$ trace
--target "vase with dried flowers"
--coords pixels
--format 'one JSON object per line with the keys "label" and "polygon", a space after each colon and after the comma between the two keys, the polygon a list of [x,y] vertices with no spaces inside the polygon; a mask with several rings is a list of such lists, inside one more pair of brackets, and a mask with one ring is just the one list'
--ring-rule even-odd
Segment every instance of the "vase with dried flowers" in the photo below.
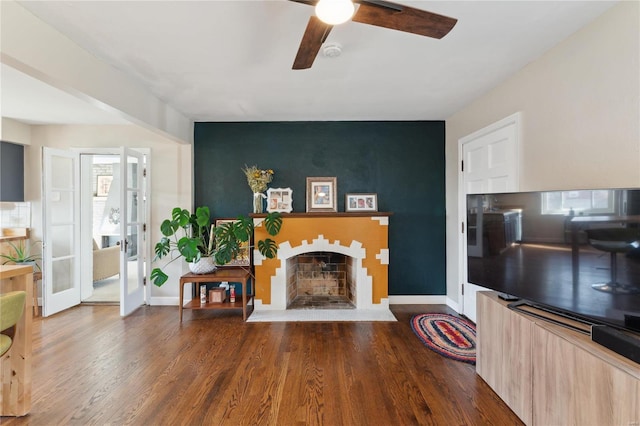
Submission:
{"label": "vase with dried flowers", "polygon": [[267,189],[267,184],[272,181],[274,172],[272,169],[258,169],[256,165],[250,166],[246,166],[242,169],[246,176],[248,184],[253,192],[253,213],[263,213],[263,200],[267,198],[263,192]]}

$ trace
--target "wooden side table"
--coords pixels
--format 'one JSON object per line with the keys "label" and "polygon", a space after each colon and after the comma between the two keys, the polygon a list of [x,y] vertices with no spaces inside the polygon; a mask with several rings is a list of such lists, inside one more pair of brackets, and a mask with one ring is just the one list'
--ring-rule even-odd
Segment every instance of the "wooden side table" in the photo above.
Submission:
{"label": "wooden side table", "polygon": [[[246,307],[251,306],[251,310],[249,314],[253,311],[253,303],[248,306],[249,302],[253,302],[254,294],[254,289],[255,283],[251,285],[251,290],[250,292],[247,283],[251,276],[249,272],[243,269],[223,269],[221,268],[209,274],[199,274],[187,273],[180,278],[179,318],[181,323],[183,316],[183,309],[242,309],[243,316],[243,320],[246,321],[248,315]],[[242,287],[242,294],[236,296],[235,302],[226,301],[222,303],[209,303],[201,304],[199,299],[193,299],[184,304],[184,285],[188,283],[192,283],[196,284],[218,282],[240,283]]]}

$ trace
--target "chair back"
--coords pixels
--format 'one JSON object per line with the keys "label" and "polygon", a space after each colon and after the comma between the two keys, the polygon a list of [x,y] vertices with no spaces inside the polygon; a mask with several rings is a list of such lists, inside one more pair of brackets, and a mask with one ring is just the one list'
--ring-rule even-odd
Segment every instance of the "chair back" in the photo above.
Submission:
{"label": "chair back", "polygon": [[16,324],[20,319],[24,311],[26,296],[26,291],[15,291],[7,293],[0,294],[0,331],[2,344],[0,350],[0,355],[4,354],[10,348],[15,332]]}

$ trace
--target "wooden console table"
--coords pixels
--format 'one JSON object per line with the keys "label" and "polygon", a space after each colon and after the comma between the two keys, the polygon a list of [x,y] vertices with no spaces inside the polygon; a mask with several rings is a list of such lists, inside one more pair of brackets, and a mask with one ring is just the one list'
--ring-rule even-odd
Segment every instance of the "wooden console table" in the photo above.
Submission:
{"label": "wooden console table", "polygon": [[26,291],[26,298],[24,312],[17,324],[13,345],[10,351],[10,356],[0,360],[0,416],[23,416],[29,413],[31,406],[32,369],[32,328],[33,266],[0,265],[0,293],[16,291]]}
{"label": "wooden console table", "polygon": [[[247,318],[247,307],[250,301],[253,302],[254,295],[253,283],[249,292],[247,283],[250,278],[250,273],[242,269],[225,269],[221,268],[209,274],[199,274],[187,273],[180,278],[180,289],[179,312],[180,323],[182,321],[183,313],[183,309],[242,309],[243,319],[245,322]],[[193,299],[184,304],[184,285],[188,283],[192,283],[196,284],[218,282],[240,283],[242,287],[242,294],[236,296],[236,301],[232,303],[228,299],[223,303],[209,303],[201,304],[199,299]],[[251,305],[251,313],[253,310],[253,303]]]}
{"label": "wooden console table", "polygon": [[514,412],[525,424],[534,426],[559,425],[630,425],[637,424],[640,418],[640,365],[590,340],[588,335],[513,310],[493,292],[477,292],[477,357],[476,372]]}

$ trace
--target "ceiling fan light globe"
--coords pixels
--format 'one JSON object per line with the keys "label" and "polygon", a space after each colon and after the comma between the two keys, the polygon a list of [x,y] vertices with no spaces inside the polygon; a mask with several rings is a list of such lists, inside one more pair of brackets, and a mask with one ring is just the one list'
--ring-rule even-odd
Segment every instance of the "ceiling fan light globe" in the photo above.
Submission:
{"label": "ceiling fan light globe", "polygon": [[336,25],[341,24],[349,20],[354,15],[355,7],[351,0],[320,0],[315,7],[315,12],[317,17],[324,22],[331,25]]}

